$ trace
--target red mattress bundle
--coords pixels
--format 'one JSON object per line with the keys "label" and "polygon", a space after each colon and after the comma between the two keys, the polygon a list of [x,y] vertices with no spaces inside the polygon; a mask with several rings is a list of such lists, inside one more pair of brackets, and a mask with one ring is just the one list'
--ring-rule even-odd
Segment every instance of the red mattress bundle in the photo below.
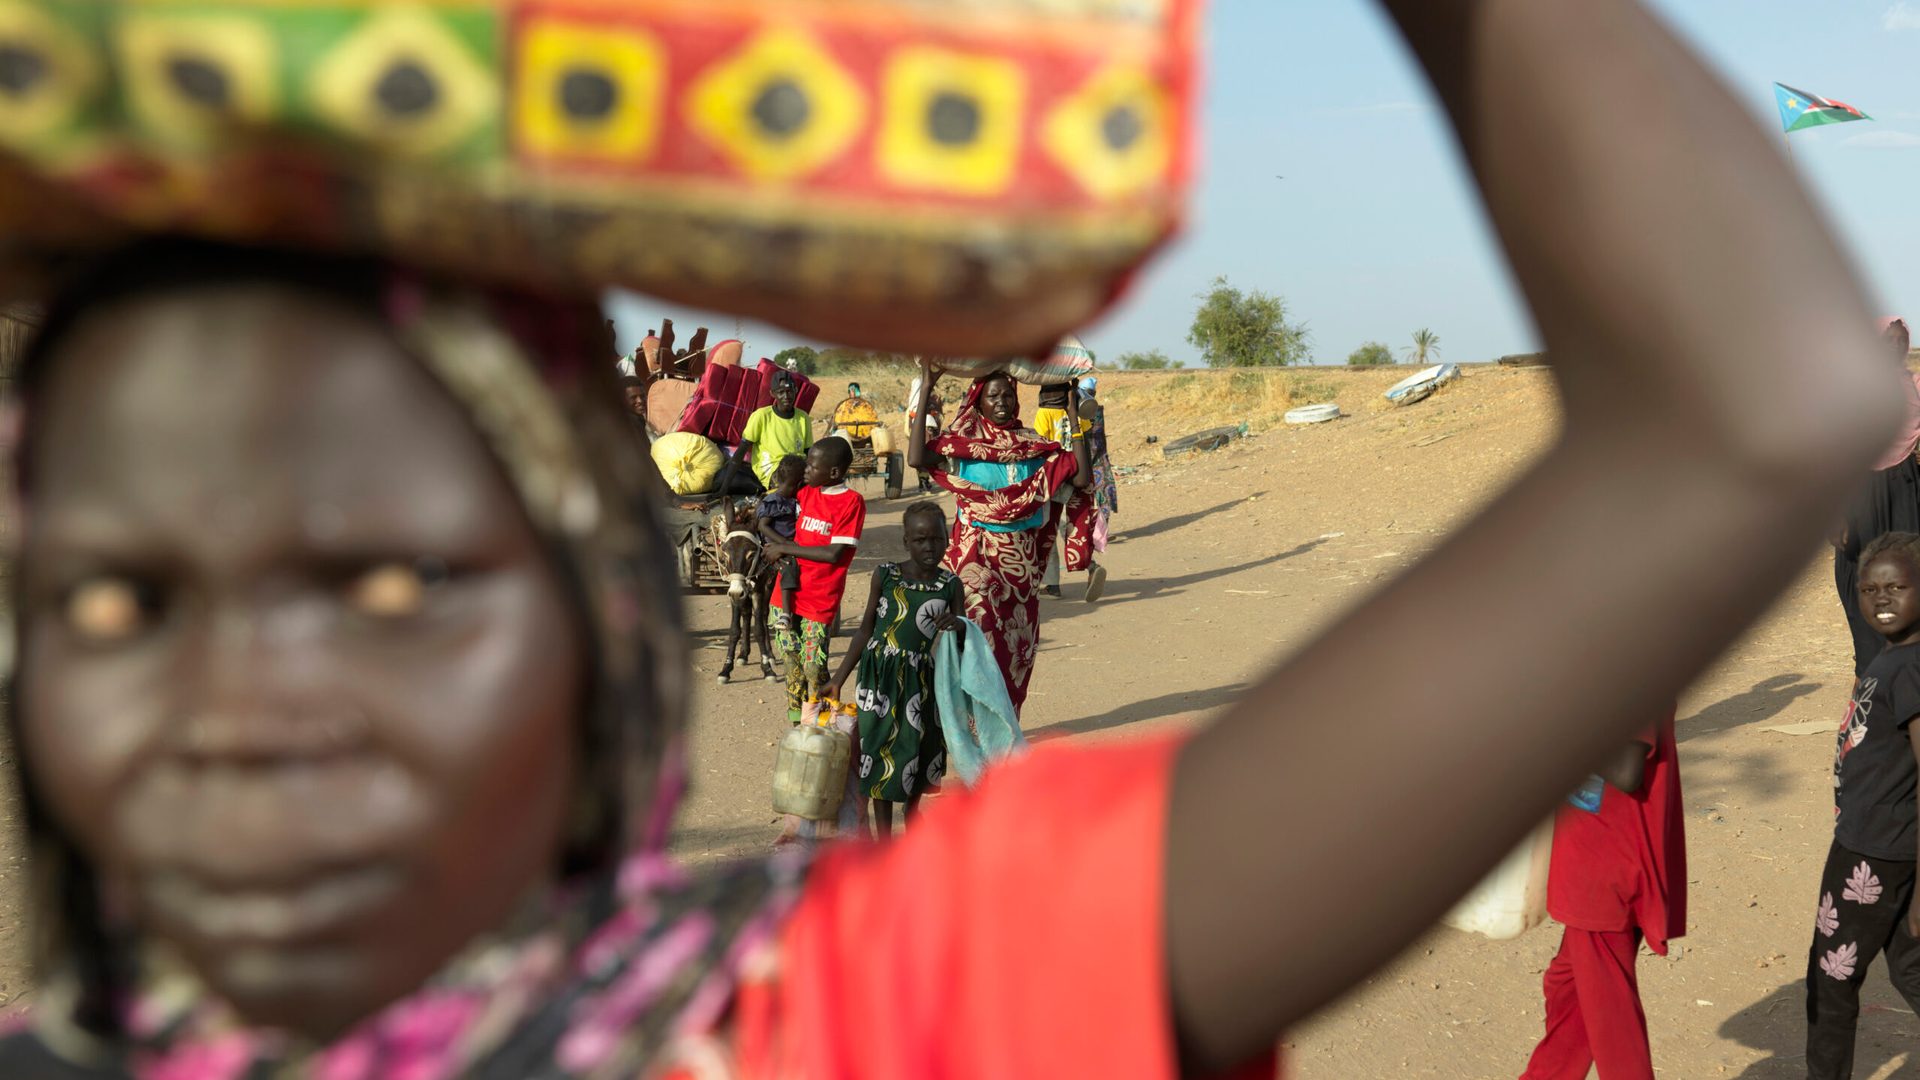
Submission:
{"label": "red mattress bundle", "polygon": [[[698,386],[683,412],[677,431],[698,433],[729,448],[740,442],[748,419],[755,410],[771,404],[771,378],[780,369],[770,360],[762,359],[756,367],[731,364],[709,364],[703,372]],[[798,373],[789,373],[797,384],[796,409],[809,414],[819,395],[819,386]]]}

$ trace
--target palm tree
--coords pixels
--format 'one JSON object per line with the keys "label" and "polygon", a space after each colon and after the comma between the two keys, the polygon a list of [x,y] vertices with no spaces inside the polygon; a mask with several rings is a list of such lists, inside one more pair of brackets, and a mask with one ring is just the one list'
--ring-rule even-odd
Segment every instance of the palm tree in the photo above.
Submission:
{"label": "palm tree", "polygon": [[1429,329],[1423,328],[1412,334],[1413,346],[1406,351],[1409,362],[1417,366],[1424,367],[1429,365],[1431,356],[1437,356],[1440,351],[1440,337]]}

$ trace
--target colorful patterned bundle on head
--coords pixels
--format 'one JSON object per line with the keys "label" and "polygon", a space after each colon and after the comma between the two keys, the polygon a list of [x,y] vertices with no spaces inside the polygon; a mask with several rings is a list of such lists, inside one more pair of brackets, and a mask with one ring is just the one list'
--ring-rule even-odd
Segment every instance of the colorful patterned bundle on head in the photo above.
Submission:
{"label": "colorful patterned bundle on head", "polygon": [[1007,357],[996,359],[942,359],[941,365],[945,373],[965,378],[976,378],[1003,371],[1021,384],[1040,386],[1072,381],[1091,375],[1096,368],[1095,355],[1076,336],[1069,334],[1056,343],[1051,352],[1044,355]]}
{"label": "colorful patterned bundle on head", "polygon": [[1138,263],[1175,228],[1188,182],[1198,0],[441,0],[420,4],[385,0],[0,0],[0,222],[14,248],[0,264],[0,288],[29,288],[41,257],[119,243],[130,232],[165,230],[285,246],[361,252],[548,291],[583,292],[620,284],[692,304],[763,317],[822,338],[883,348],[983,355],[1033,354],[1110,303]]}

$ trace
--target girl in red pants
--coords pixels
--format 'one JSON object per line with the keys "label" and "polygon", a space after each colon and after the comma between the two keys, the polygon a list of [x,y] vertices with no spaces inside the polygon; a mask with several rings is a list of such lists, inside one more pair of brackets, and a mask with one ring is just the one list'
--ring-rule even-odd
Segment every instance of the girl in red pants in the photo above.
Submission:
{"label": "girl in red pants", "polygon": [[1546,1030],[1521,1080],[1583,1080],[1596,1064],[1601,1080],[1653,1080],[1646,1023],[1637,988],[1636,957],[1643,937],[1655,953],[1665,955],[1668,941],[1684,934],[1686,871],[1681,791],[1671,716],[1635,741],[1568,800],[1556,817],[1548,887],[1548,913],[1566,926],[1560,950],[1545,974]]}

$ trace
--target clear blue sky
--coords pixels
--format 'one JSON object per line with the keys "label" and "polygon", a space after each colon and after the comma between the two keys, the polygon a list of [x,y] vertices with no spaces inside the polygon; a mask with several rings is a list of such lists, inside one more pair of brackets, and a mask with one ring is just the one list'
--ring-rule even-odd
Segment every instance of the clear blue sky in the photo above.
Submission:
{"label": "clear blue sky", "polygon": [[[1372,0],[1213,0],[1200,182],[1187,234],[1155,263],[1118,308],[1083,334],[1103,359],[1133,349],[1160,348],[1179,361],[1198,363],[1185,338],[1197,295],[1214,275],[1285,297],[1291,316],[1309,323],[1317,362],[1338,363],[1365,340],[1382,340],[1398,350],[1422,326],[1439,333],[1445,359],[1484,360],[1536,347],[1533,330],[1505,274],[1431,93]],[[1852,103],[1875,120],[1794,134],[1795,161],[1848,241],[1887,313],[1920,314],[1920,85],[1920,0],[1822,0],[1652,0],[1712,62],[1769,132],[1779,132],[1771,85],[1775,81]],[[734,318],[668,309],[653,300],[619,296],[613,307],[626,348],[665,312],[688,332],[703,321],[722,337],[735,333]],[[748,322],[739,327],[756,355],[769,355],[801,339],[787,331]]]}

